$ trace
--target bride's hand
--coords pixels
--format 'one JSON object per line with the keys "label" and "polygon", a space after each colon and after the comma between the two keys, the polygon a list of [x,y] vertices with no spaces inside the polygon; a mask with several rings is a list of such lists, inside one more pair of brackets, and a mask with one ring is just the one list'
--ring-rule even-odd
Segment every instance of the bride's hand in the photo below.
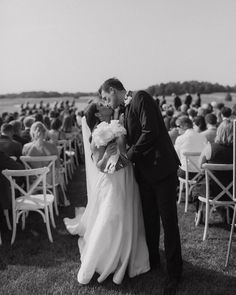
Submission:
{"label": "bride's hand", "polygon": [[110,143],[107,147],[105,152],[105,156],[109,158],[111,156],[116,154],[117,152],[117,144],[115,141],[114,143]]}

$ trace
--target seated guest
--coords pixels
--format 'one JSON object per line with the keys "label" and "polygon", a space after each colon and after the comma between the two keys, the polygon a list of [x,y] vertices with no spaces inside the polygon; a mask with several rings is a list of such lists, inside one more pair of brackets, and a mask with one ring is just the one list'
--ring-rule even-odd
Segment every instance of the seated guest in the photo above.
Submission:
{"label": "seated guest", "polygon": [[215,114],[211,113],[206,115],[205,120],[207,129],[201,133],[206,137],[206,138],[208,142],[213,143],[215,139],[217,130],[216,124],[217,126],[217,118]]}
{"label": "seated guest", "polygon": [[232,110],[228,107],[224,106],[221,110],[222,121],[223,120],[230,119],[232,112]]}
{"label": "seated guest", "polygon": [[177,137],[179,136],[179,132],[177,126],[176,127],[176,122],[177,118],[175,117],[173,117],[170,122],[170,131],[168,131],[168,133],[173,144],[174,146]]}
{"label": "seated guest", "polygon": [[201,132],[205,131],[206,129],[206,125],[205,120],[203,116],[196,116],[193,120],[193,129],[200,133]]}
{"label": "seated guest", "polygon": [[[1,151],[0,152],[0,199],[0,205],[1,209],[11,209],[11,197],[10,184],[6,177],[1,173],[2,171],[6,169],[13,170],[19,170],[24,169],[23,165],[16,161],[15,161],[8,156],[8,155]],[[20,181],[19,177],[18,180]]]}
{"label": "seated guest", "polygon": [[35,120],[33,117],[28,117],[30,116],[26,117],[25,118],[23,122],[24,128],[24,129],[21,134],[22,138],[26,140],[27,143],[31,141],[30,130],[31,127]]}
{"label": "seated guest", "polygon": [[[224,120],[219,126],[217,130],[215,141],[214,143],[208,143],[203,150],[199,159],[199,163],[200,167],[205,163],[220,164],[233,164],[233,124],[231,120]],[[233,171],[214,171],[214,175],[221,181],[223,185],[227,186],[231,182],[233,178]],[[201,195],[205,196],[205,180],[196,185],[193,190],[193,196],[196,200],[198,202],[198,196]],[[215,180],[210,180],[210,196],[215,196],[221,192],[221,188],[213,181]],[[228,195],[225,194],[221,199],[226,200],[230,200]],[[198,208],[198,203],[197,204],[197,210]]]}
{"label": "seated guest", "polygon": [[9,156],[14,156],[18,158],[22,155],[22,145],[14,140],[13,139],[13,127],[11,124],[5,123],[1,126],[0,149],[1,151],[6,153]]}
{"label": "seated guest", "polygon": [[[178,155],[180,159],[181,165],[181,167],[178,172],[178,176],[184,178],[185,178],[185,174],[186,168],[185,158],[183,154],[185,152],[201,152],[205,146],[207,142],[205,136],[200,133],[199,133],[193,129],[193,124],[191,120],[186,116],[181,116],[181,117],[177,119],[176,124],[179,129],[179,132],[180,136],[178,136],[175,142],[175,148]],[[197,172],[197,170],[190,162],[189,165],[189,172],[190,172],[189,176],[190,178],[194,177]],[[194,158],[194,162],[197,166],[198,164],[198,160]]]}
{"label": "seated guest", "polygon": [[[33,123],[30,130],[32,141],[24,145],[22,154],[25,156],[44,156],[57,155],[58,157],[58,151],[57,146],[53,143],[46,140],[47,136],[47,130],[44,124],[43,123],[38,121],[38,122]],[[31,164],[32,168],[38,168],[43,167],[45,166],[45,162],[36,162]],[[56,182],[58,182],[59,172],[57,168],[61,167],[60,166],[59,160],[57,160],[56,165]]]}
{"label": "seated guest", "polygon": [[166,111],[166,115],[164,119],[164,121],[167,131],[171,130],[170,129],[170,122],[173,116],[174,112],[172,108],[168,108]]}
{"label": "seated guest", "polygon": [[52,139],[50,140],[56,144],[57,144],[58,140],[62,140],[66,139],[66,135],[65,135],[64,131],[60,130],[62,123],[60,119],[58,118],[56,118],[52,120],[51,126],[51,130],[48,131],[49,138]]}
{"label": "seated guest", "polygon": [[10,123],[13,127],[13,139],[21,144],[22,144],[22,146],[28,142],[26,139],[21,136],[22,125],[20,121],[14,120],[15,121],[11,121]]}

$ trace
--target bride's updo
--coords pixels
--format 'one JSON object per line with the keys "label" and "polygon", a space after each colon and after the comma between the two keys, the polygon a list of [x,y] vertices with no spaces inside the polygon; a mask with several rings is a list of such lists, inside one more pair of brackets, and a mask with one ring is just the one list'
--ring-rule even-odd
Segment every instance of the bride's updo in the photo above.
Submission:
{"label": "bride's updo", "polygon": [[36,141],[40,139],[44,139],[46,138],[47,130],[47,129],[43,123],[38,121],[38,122],[33,123],[30,130],[30,134],[32,139],[32,141]]}

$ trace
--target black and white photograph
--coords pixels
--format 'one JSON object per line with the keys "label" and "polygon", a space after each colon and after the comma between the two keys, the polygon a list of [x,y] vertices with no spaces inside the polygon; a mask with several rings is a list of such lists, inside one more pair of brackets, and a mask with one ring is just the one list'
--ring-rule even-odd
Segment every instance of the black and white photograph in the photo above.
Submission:
{"label": "black and white photograph", "polygon": [[236,295],[236,37],[236,0],[229,0],[0,0],[0,295],[211,295]]}

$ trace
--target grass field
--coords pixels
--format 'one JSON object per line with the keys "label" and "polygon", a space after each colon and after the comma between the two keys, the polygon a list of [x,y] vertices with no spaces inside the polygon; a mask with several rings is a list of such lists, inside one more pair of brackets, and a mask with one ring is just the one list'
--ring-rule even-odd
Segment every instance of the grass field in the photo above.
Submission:
{"label": "grass field", "polygon": [[[0,114],[6,111],[10,112],[19,111],[20,109],[20,105],[29,101],[30,105],[36,104],[34,103],[39,104],[40,100],[43,100],[45,104],[46,103],[48,102],[52,105],[54,105],[56,101],[61,102],[59,101],[64,101],[68,100],[71,101],[74,99],[71,97],[61,97],[57,98],[31,98],[27,99],[23,98],[1,99],[0,100]],[[210,94],[202,94],[201,96],[203,104],[204,103],[209,103],[213,101],[220,102],[224,102],[226,105],[231,106],[235,103],[236,103],[236,93],[232,93],[233,101],[231,102],[226,102],[224,101],[226,93],[214,93]],[[79,99],[75,99],[75,104],[78,109],[79,110],[83,110],[87,104],[87,102],[92,98],[90,97],[80,97]],[[171,96],[166,96],[167,102],[171,104],[173,100]],[[184,99],[184,95],[180,96],[181,97],[183,101]],[[194,99],[194,94],[193,97]]]}
{"label": "grass field", "polygon": [[[7,295],[31,295],[60,294],[65,295],[69,294],[88,295],[93,294],[122,295],[161,294],[165,277],[165,261],[162,241],[161,246],[161,257],[163,268],[157,271],[150,272],[133,279],[130,279],[126,276],[121,286],[115,286],[110,276],[103,284],[98,284],[95,277],[89,285],[81,286],[76,282],[77,274],[80,264],[79,252],[77,244],[78,237],[69,235],[65,229],[62,219],[66,216],[73,217],[75,206],[84,206],[86,202],[86,195],[84,165],[79,167],[67,191],[72,203],[71,207],[60,209],[60,217],[56,219],[57,229],[53,231],[54,244],[50,243],[47,238],[46,229],[39,215],[30,214],[26,222],[26,230],[22,232],[19,225],[15,244],[10,246],[11,233],[6,228],[4,219],[0,211],[0,228],[2,232],[3,244],[0,248],[0,295]],[[179,204],[178,209],[184,264],[183,282],[180,286],[178,294],[183,295],[236,295],[236,239],[234,239],[233,249],[228,269],[224,268],[229,232],[229,228],[220,223],[210,226],[208,240],[202,242],[203,226],[194,227],[194,210],[191,204],[188,213],[184,214],[183,204]]]}

